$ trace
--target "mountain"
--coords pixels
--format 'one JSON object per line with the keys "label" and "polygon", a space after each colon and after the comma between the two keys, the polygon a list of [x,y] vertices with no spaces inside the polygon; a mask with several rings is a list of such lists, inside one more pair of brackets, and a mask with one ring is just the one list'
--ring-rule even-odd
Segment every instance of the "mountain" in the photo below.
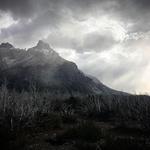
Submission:
{"label": "mountain", "polygon": [[39,90],[47,90],[55,94],[59,93],[63,94],[65,93],[73,95],[78,94],[102,94],[100,93],[107,94],[120,94],[122,93],[109,88],[103,84],[97,79],[95,77],[89,76],[80,71],[75,63],[66,60],[59,56],[59,54],[52,49],[48,44],[40,40],[35,47],[29,48],[28,50],[18,49],[8,43],[2,43],[0,46],[0,85],[3,84],[5,79],[7,80],[8,88],[12,89],[13,88],[20,90],[24,89],[27,90],[34,84],[38,87]]}

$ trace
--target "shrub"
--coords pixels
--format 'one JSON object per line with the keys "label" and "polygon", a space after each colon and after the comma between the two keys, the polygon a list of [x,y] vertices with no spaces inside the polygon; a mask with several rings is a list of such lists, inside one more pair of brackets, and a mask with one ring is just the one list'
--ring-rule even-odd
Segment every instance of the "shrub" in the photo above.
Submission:
{"label": "shrub", "polygon": [[96,126],[93,122],[87,121],[85,121],[83,122],[78,125],[71,128],[67,129],[63,136],[63,138],[67,139],[80,140],[88,141],[93,142],[98,141],[101,137],[101,129]]}
{"label": "shrub", "polygon": [[92,143],[80,141],[77,141],[74,146],[75,147],[79,150],[101,150],[100,146],[96,143]]}
{"label": "shrub", "polygon": [[63,123],[70,124],[76,124],[78,121],[78,117],[75,115],[63,115],[62,118]]}
{"label": "shrub", "polygon": [[124,150],[134,150],[132,149],[141,150],[149,150],[150,147],[145,144],[145,142],[139,139],[127,137],[108,137],[104,139],[106,140],[105,141],[101,146],[103,150],[121,150],[119,149]]}
{"label": "shrub", "polygon": [[53,129],[57,129],[62,127],[62,119],[60,115],[52,113],[50,114],[43,114],[37,113],[35,121],[35,125],[41,127],[45,129],[46,128]]}
{"label": "shrub", "polygon": [[112,114],[110,101],[109,101],[108,97],[100,95],[101,96],[89,96],[82,100],[82,106],[80,112],[83,116],[88,116],[86,117],[91,118],[99,120],[109,120]]}

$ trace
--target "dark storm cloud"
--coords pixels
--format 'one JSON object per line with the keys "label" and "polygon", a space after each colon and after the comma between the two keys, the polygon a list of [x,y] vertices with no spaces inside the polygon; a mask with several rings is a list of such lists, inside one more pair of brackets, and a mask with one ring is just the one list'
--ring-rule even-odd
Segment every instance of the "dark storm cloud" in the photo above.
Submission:
{"label": "dark storm cloud", "polygon": [[91,16],[95,17],[99,17],[101,15],[108,15],[113,16],[117,18],[126,23],[132,23],[133,25],[129,31],[130,32],[136,32],[141,31],[145,32],[149,30],[150,22],[149,15],[150,17],[150,1],[148,0],[92,0],[94,1],[88,0],[75,0],[77,1],[70,0],[69,2],[65,3],[67,8],[73,13],[73,17],[74,17],[79,20],[86,19]]}
{"label": "dark storm cloud", "polygon": [[[55,22],[61,20],[62,22],[69,21],[72,17],[77,20],[80,21],[87,19],[92,16],[93,17],[99,17],[99,15],[112,15],[116,17],[125,22],[129,22],[134,24],[133,25],[129,31],[130,32],[146,31],[149,30],[150,21],[149,17],[150,13],[150,1],[148,0],[1,0],[0,3],[0,10],[10,12],[14,18],[20,19],[21,20],[25,18],[29,18],[31,19],[36,16],[39,16],[42,21],[42,17],[41,13],[46,13],[44,12],[49,11],[54,15],[50,15],[50,16],[52,20],[50,23],[51,24],[55,18]],[[68,20],[63,20],[63,19],[59,17],[58,19],[57,15],[62,14],[66,16],[69,16]],[[38,24],[34,24],[37,25],[38,27]],[[45,24],[47,23],[46,21]]]}
{"label": "dark storm cloud", "polygon": [[128,22],[133,23],[133,27],[130,29],[128,29],[132,32],[139,32],[139,31],[143,32],[147,32],[149,29],[150,21],[149,17],[150,13],[150,1],[148,0],[127,0],[121,1],[123,0],[117,0],[118,6],[114,11],[115,15],[120,17],[121,20],[125,22]]}
{"label": "dark storm cloud", "polygon": [[13,17],[16,18],[24,16],[28,16],[28,18],[30,14],[31,15],[33,11],[33,7],[31,6],[33,6],[31,2],[33,0],[0,0],[0,10],[5,11],[12,13]]}
{"label": "dark storm cloud", "polygon": [[[90,50],[98,51],[104,49],[108,49],[115,44],[115,41],[111,34],[105,35],[100,35],[93,33],[89,33],[89,35],[82,37],[83,43],[79,42],[82,40],[79,40],[63,33],[65,35],[57,35],[57,37],[54,35],[56,32],[62,34],[59,30],[62,25],[71,22],[73,25],[72,19],[77,20],[75,21],[81,22],[92,17],[97,19],[101,16],[105,15],[111,16],[120,20],[126,24],[131,24],[131,27],[128,27],[128,33],[139,32],[145,32],[149,31],[150,21],[149,17],[150,15],[150,1],[148,0],[87,0],[0,0],[0,10],[6,12],[10,12],[14,19],[18,19],[19,20],[18,24],[5,29],[1,29],[0,37],[4,37],[6,38],[10,36],[22,38],[22,44],[24,39],[30,38],[31,43],[38,39],[34,37],[40,36],[40,38],[45,38],[43,34],[38,34],[47,31],[51,33],[50,37],[54,39],[47,41],[52,42],[55,47],[55,45],[59,47],[62,46],[62,48],[70,48],[74,49],[78,51],[92,51]],[[15,39],[15,42],[20,44],[20,40],[17,42]],[[28,23],[29,19],[32,22]]]}
{"label": "dark storm cloud", "polygon": [[[133,19],[138,17],[138,18],[148,12],[149,14],[150,2],[149,0],[1,0],[0,3],[0,10],[6,11],[10,11],[11,12],[15,15],[21,15],[23,16],[30,15],[38,10],[47,9],[52,9],[56,11],[66,10],[70,10],[75,17],[76,15],[80,18],[81,15],[82,17],[82,12],[84,16],[85,14],[86,13],[91,14],[101,12],[109,13],[110,12],[115,12],[131,19],[132,18]],[[141,14],[140,16],[136,14]],[[119,11],[120,13],[117,12]],[[74,13],[75,11],[75,15]]]}
{"label": "dark storm cloud", "polygon": [[39,14],[39,16],[28,21],[24,20],[21,21],[17,24],[15,24],[9,28],[5,28],[1,30],[1,39],[7,39],[7,37],[13,37],[13,43],[20,45],[18,46],[22,45],[29,44],[29,41],[31,45],[34,42],[36,42],[48,33],[49,29],[52,32],[57,29],[61,25],[62,19],[65,20],[65,17],[61,16],[61,14],[57,14],[57,12],[51,12],[50,10],[43,13],[44,14]]}

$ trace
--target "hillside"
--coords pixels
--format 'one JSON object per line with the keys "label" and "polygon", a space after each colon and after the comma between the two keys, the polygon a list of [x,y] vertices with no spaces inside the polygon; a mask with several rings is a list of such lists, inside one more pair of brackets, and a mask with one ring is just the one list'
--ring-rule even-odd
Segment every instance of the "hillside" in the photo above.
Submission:
{"label": "hillside", "polygon": [[94,77],[89,76],[85,75],[82,71],[80,71],[75,63],[68,61],[59,56],[59,54],[52,49],[48,44],[43,42],[44,41],[39,41],[36,46],[33,47],[26,50],[14,48],[15,47],[8,43],[2,43],[0,46],[0,85],[7,79],[8,88],[14,88],[18,90],[27,90],[30,88],[31,84],[35,84],[39,90],[48,90],[55,94],[59,93],[71,95],[90,94],[123,94],[123,93],[113,90],[109,88],[103,84]]}

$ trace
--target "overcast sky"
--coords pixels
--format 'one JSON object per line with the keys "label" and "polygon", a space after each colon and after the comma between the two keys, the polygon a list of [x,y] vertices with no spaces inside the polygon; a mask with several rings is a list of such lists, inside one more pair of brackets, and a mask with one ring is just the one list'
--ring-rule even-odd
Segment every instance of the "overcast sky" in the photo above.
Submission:
{"label": "overcast sky", "polygon": [[150,93],[150,0],[0,0],[0,42],[11,42],[15,47],[27,48],[36,44],[39,40],[43,40],[49,43],[51,47],[61,54],[60,55],[69,60],[74,61],[83,72],[95,76],[105,84],[113,88],[130,92]]}

